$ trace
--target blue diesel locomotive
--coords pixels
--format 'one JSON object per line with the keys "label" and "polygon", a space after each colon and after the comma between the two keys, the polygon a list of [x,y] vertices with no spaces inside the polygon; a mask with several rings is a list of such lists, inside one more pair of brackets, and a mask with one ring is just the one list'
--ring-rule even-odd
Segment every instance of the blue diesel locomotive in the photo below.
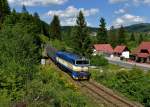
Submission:
{"label": "blue diesel locomotive", "polygon": [[75,54],[68,52],[61,51],[57,51],[53,48],[48,47],[50,48],[47,49],[47,53],[48,55],[58,66],[69,74],[70,74],[71,77],[76,80],[89,80],[90,78],[89,67],[90,64],[88,59],[83,58]]}

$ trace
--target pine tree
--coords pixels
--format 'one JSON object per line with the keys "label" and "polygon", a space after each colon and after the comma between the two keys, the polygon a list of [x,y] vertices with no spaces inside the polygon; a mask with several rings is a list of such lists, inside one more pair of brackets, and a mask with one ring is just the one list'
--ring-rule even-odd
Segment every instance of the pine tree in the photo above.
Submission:
{"label": "pine tree", "polygon": [[38,30],[40,30],[42,34],[44,34],[44,30],[43,32],[44,28],[43,27],[45,26],[43,26],[38,13],[36,12],[32,15],[34,16],[34,20],[37,26],[38,26]]}
{"label": "pine tree", "polygon": [[9,5],[7,0],[3,0],[3,11],[5,16],[11,13]]}
{"label": "pine tree", "polygon": [[57,15],[54,15],[53,19],[50,25],[50,38],[54,39],[58,39],[61,40],[62,39],[61,34],[61,28],[59,18]]}
{"label": "pine tree", "polygon": [[15,14],[16,14],[16,11],[13,7],[12,13]]}
{"label": "pine tree", "polygon": [[88,56],[86,57],[90,56],[91,52],[91,42],[90,38],[88,34],[88,31],[84,15],[83,15],[82,11],[80,11],[78,16],[77,17],[76,23],[77,25],[75,26],[73,32],[72,30],[72,35],[73,45],[75,53],[80,54],[82,56]]}
{"label": "pine tree", "polygon": [[0,0],[0,12],[2,15],[3,6],[3,2],[4,1]]}
{"label": "pine tree", "polygon": [[106,23],[104,18],[101,18],[100,21],[100,26],[99,24],[100,27],[97,33],[97,39],[98,43],[107,43],[108,41],[107,34]]}
{"label": "pine tree", "polygon": [[139,35],[138,43],[140,44],[144,39],[142,34]]}
{"label": "pine tree", "polygon": [[2,4],[2,0],[0,0],[0,25],[2,23],[3,11],[2,12],[3,9]]}
{"label": "pine tree", "polygon": [[117,42],[119,45],[124,44],[125,44],[126,40],[125,39],[125,30],[123,26],[122,25],[119,29],[118,33],[118,37],[117,40],[118,38]]}
{"label": "pine tree", "polygon": [[40,19],[39,15],[36,11],[34,14],[34,16],[36,19]]}
{"label": "pine tree", "polygon": [[135,41],[135,37],[134,33],[132,33],[130,39],[130,41]]}
{"label": "pine tree", "polygon": [[117,45],[116,40],[117,40],[116,29],[115,31],[114,26],[111,26],[108,37],[109,43],[114,47]]}
{"label": "pine tree", "polygon": [[0,23],[2,23],[5,17],[11,13],[10,10],[10,8],[7,0],[0,0]]}
{"label": "pine tree", "polygon": [[22,8],[22,13],[28,13],[28,12],[25,5],[23,5]]}

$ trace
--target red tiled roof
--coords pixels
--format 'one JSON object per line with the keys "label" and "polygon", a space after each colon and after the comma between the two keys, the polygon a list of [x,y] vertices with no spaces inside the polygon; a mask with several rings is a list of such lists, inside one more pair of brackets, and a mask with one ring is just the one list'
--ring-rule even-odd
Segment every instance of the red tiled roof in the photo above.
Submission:
{"label": "red tiled roof", "polygon": [[142,42],[139,46],[136,51],[136,53],[138,53],[143,49],[149,50],[148,51],[150,54],[150,42]]}
{"label": "red tiled roof", "polygon": [[109,44],[95,44],[94,47],[96,51],[99,51],[107,53],[113,53],[113,49],[111,45]]}
{"label": "red tiled roof", "polygon": [[122,45],[118,45],[120,46],[116,46],[114,50],[114,52],[119,53],[121,53],[125,50],[126,46]]}
{"label": "red tiled roof", "polygon": [[137,57],[143,58],[146,58],[150,56],[148,53],[139,53],[138,52]]}
{"label": "red tiled roof", "polygon": [[[136,55],[138,57],[142,58],[146,58],[150,56],[150,42],[143,42],[138,46],[140,47],[136,48],[133,52],[132,50],[132,54]],[[149,52],[147,53],[141,53],[141,50],[147,50]]]}

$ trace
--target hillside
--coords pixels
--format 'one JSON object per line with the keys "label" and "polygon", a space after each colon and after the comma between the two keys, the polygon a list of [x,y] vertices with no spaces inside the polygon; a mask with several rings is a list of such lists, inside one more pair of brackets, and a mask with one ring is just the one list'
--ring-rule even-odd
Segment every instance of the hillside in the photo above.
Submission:
{"label": "hillside", "polygon": [[125,27],[126,30],[130,32],[150,32],[150,23],[142,23],[140,24],[136,24]]}
{"label": "hillside", "polygon": [[[139,23],[141,24],[136,24],[128,26],[125,27],[126,30],[130,32],[150,32],[150,23]],[[97,32],[98,28],[94,27],[88,27],[90,31],[95,32]],[[63,26],[62,29],[62,31],[66,31],[66,30],[71,28],[73,26]]]}
{"label": "hillside", "polygon": [[[66,31],[69,29],[70,29],[74,26],[62,26],[61,30],[65,32]],[[97,32],[98,28],[94,27],[88,27],[90,31],[95,32]]]}

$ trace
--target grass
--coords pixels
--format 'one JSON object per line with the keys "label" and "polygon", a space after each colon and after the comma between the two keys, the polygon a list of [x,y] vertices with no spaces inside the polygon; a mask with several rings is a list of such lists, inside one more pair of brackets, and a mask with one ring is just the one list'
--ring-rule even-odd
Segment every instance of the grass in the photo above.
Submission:
{"label": "grass", "polygon": [[90,68],[90,72],[93,74],[97,72],[101,73],[104,72],[115,72],[113,73],[124,70],[128,71],[129,69],[121,67],[117,65],[111,64],[107,64],[109,65],[105,66],[93,69],[94,68]]}

